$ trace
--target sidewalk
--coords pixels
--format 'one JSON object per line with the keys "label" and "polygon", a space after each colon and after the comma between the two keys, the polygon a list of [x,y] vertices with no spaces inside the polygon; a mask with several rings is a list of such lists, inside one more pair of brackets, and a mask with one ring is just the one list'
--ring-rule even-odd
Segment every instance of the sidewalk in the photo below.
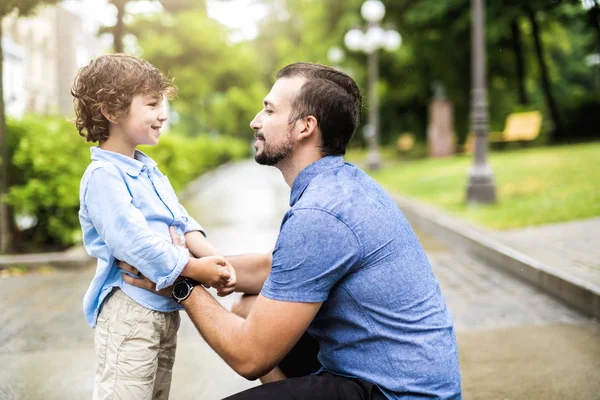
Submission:
{"label": "sidewalk", "polygon": [[600,288],[600,217],[590,219],[533,227],[494,232],[493,236],[503,243],[568,275],[587,282],[593,286]]}
{"label": "sidewalk", "polygon": [[441,239],[468,251],[491,265],[501,268],[549,293],[589,316],[600,318],[600,218],[503,231],[494,231],[478,226],[417,200],[394,194],[394,198],[412,225]]}

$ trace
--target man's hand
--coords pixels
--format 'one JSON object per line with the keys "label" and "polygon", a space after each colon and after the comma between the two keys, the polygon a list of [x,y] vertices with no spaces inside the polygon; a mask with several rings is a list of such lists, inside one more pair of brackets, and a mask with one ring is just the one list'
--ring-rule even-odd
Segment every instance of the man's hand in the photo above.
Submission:
{"label": "man's hand", "polygon": [[119,261],[118,265],[122,269],[131,273],[138,276],[137,278],[131,276],[125,273],[122,273],[123,280],[128,284],[134,286],[148,290],[159,294],[165,297],[171,297],[172,290],[172,286],[167,287],[157,292],[156,289],[156,284],[141,274],[139,270],[125,262]]}

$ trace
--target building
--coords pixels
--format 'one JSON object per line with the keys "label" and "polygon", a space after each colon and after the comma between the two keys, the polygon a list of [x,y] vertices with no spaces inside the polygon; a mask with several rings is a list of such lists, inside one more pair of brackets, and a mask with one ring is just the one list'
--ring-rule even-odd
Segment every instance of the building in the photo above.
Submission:
{"label": "building", "polygon": [[25,113],[73,115],[72,98],[70,94],[71,85],[79,67],[86,64],[89,60],[103,52],[101,41],[93,35],[84,30],[79,16],[59,6],[43,6],[33,16],[19,17],[14,13],[3,19],[3,46],[4,66],[3,81],[7,115],[19,118]]}
{"label": "building", "polygon": [[24,78],[25,62],[25,49],[8,38],[2,38],[3,60],[3,83],[4,101],[6,114],[16,118],[21,118],[25,111],[25,95],[23,97],[25,80]]}

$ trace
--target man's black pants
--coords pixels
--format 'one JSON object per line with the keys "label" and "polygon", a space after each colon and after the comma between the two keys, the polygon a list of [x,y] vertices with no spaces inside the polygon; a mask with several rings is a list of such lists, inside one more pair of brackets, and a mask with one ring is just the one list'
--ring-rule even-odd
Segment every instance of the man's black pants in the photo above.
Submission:
{"label": "man's black pants", "polygon": [[234,395],[225,400],[333,400],[337,399],[344,400],[382,400],[386,399],[377,386],[364,380],[347,378],[326,372],[313,375],[320,367],[317,357],[319,349],[318,343],[309,335],[305,333],[291,351],[281,362],[279,366],[282,371],[289,379],[259,386]]}

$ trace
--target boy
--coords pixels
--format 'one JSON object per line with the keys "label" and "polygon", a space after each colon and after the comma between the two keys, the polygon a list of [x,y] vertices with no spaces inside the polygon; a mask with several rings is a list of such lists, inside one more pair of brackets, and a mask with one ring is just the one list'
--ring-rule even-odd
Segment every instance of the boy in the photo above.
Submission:
{"label": "boy", "polygon": [[[158,169],[155,162],[135,148],[141,144],[154,145],[159,141],[161,127],[167,119],[162,107],[162,96],[174,97],[176,89],[156,68],[146,61],[128,55],[114,54],[99,57],[78,72],[72,90],[78,132],[90,142],[99,142],[99,146],[91,148],[91,161],[81,181],[79,217],[83,233],[83,243],[89,254],[98,259],[96,273],[84,298],[84,312],[89,325],[95,328],[95,343],[97,362],[93,399],[168,399],[180,317],[178,313],[180,306],[172,299],[124,283],[117,261],[121,260],[140,267],[140,273],[156,283],[157,291],[173,284],[180,274],[206,285],[219,288],[221,294],[229,294],[235,285],[235,274],[232,268],[205,239],[203,229],[180,204],[167,178]],[[187,248],[173,246],[169,230],[184,236]]]}

